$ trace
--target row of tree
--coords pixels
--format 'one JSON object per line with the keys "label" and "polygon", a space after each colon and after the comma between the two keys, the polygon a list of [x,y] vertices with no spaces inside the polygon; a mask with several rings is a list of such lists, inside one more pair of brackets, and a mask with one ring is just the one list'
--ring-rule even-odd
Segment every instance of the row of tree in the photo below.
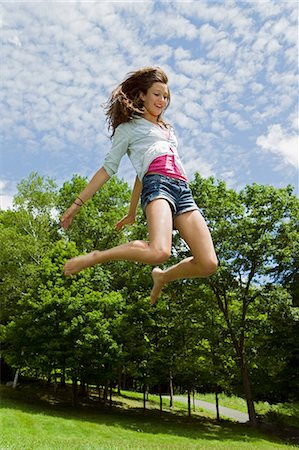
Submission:
{"label": "row of tree", "polygon": [[[0,212],[1,349],[1,356],[10,366],[36,378],[43,377],[64,383],[71,378],[76,393],[78,383],[95,385],[144,388],[148,386],[159,392],[178,386],[188,391],[193,390],[218,392],[223,390],[246,397],[251,424],[256,424],[254,400],[264,399],[272,402],[299,398],[298,367],[299,363],[298,292],[299,203],[290,186],[281,189],[257,184],[249,185],[238,193],[212,178],[203,179],[197,172],[191,185],[194,196],[210,227],[220,263],[218,273],[206,280],[183,280],[172,283],[166,288],[156,307],[150,307],[148,295],[151,287],[151,266],[125,262],[116,262],[94,267],[68,279],[63,276],[63,265],[66,259],[96,248],[103,249],[134,239],[146,238],[146,223],[140,211],[135,225],[121,232],[116,231],[114,225],[126,212],[130,198],[130,190],[127,184],[114,177],[81,209],[69,231],[63,232],[59,226],[59,217],[86,184],[86,180],[77,175],[59,189],[52,180],[34,173],[19,184],[13,210]],[[171,264],[188,255],[189,249],[174,231]]]}

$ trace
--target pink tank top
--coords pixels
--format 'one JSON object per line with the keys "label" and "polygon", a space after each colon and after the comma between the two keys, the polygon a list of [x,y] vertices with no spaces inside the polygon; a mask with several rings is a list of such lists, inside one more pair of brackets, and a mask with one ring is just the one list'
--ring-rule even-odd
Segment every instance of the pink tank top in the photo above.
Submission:
{"label": "pink tank top", "polygon": [[150,165],[148,169],[147,173],[157,173],[166,176],[178,179],[185,181],[187,181],[187,178],[180,172],[175,163],[175,156],[173,155],[162,155],[164,156],[157,157]]}

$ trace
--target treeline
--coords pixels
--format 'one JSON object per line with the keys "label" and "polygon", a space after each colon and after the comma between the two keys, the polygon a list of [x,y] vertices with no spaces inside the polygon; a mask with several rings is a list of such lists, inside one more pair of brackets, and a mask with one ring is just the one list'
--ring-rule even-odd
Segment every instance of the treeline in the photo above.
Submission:
{"label": "treeline", "polygon": [[[82,389],[91,384],[100,387],[114,386],[164,392],[179,386],[185,390],[235,393],[246,397],[251,423],[256,424],[254,400],[266,400],[270,402],[299,400],[298,268],[299,238],[299,203],[290,186],[283,188],[254,184],[247,186],[238,193],[212,178],[203,179],[197,172],[191,185],[194,196],[210,227],[220,263],[218,273],[209,279],[182,280],[169,284],[155,308],[149,305],[152,267],[136,263],[116,262],[88,269],[77,275],[65,279],[62,267],[66,259],[93,249],[103,249],[134,239],[146,239],[146,224],[141,210],[135,225],[119,233],[113,226],[126,213],[131,193],[127,184],[114,177],[80,211],[67,233],[59,228],[59,217],[88,182],[78,175],[58,189],[52,179],[33,173],[19,184],[13,210],[0,211],[1,359],[25,376],[44,378],[63,385],[68,380],[72,380],[75,398],[78,384]],[[188,255],[189,250],[175,231],[170,265]]]}

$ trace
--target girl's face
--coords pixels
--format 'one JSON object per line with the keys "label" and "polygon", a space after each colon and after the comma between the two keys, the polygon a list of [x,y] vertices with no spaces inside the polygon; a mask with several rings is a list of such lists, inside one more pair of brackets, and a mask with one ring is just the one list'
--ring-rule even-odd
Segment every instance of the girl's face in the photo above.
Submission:
{"label": "girl's face", "polygon": [[154,123],[157,123],[159,117],[168,104],[168,88],[166,84],[160,82],[156,82],[148,89],[146,94],[141,93],[140,96],[144,103],[144,107],[145,111],[143,115],[144,118]]}

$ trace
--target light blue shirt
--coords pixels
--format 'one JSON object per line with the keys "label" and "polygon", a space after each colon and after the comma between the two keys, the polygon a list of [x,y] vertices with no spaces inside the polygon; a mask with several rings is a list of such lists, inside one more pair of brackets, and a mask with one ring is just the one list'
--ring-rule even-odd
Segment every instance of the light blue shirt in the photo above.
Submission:
{"label": "light blue shirt", "polygon": [[157,157],[165,155],[174,155],[176,165],[182,174],[186,176],[185,171],[177,151],[178,144],[174,132],[173,128],[163,128],[141,117],[136,117],[128,122],[120,124],[116,129],[113,138],[112,146],[105,158],[103,166],[110,177],[117,173],[121,159],[127,153],[140,180],[141,180],[146,173],[150,165]]}

